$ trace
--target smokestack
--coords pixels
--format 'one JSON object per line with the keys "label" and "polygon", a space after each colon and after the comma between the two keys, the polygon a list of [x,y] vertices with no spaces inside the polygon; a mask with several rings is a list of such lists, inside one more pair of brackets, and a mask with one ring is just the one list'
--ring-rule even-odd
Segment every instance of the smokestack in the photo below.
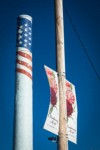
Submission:
{"label": "smokestack", "polygon": [[25,15],[21,15],[18,17],[17,24],[17,46],[16,65],[16,82],[15,99],[14,124],[14,137],[13,150],[33,150],[33,132],[32,125],[33,127],[32,118],[32,51],[32,20],[31,16]]}

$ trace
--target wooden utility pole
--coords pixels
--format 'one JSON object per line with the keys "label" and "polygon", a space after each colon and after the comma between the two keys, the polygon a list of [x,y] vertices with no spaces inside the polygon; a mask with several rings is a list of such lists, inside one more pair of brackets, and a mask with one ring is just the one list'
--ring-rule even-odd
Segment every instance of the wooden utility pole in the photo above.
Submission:
{"label": "wooden utility pole", "polygon": [[59,93],[59,128],[58,145],[58,150],[68,150],[68,146],[67,133],[66,125],[67,121],[67,115],[66,98],[66,94],[65,77],[65,61],[64,44],[64,34],[63,17],[63,4],[62,0],[55,0],[55,9],[56,25],[56,42],[57,58],[57,67],[58,77]]}

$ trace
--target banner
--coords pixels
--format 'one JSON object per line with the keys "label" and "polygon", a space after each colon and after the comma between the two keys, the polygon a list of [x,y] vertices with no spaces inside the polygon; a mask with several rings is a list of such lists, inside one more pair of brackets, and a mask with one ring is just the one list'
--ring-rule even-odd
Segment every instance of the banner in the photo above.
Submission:
{"label": "banner", "polygon": [[[50,101],[47,117],[44,125],[44,129],[45,129],[57,135],[58,135],[59,127],[59,101],[58,84],[58,79],[57,72],[55,72],[55,71],[51,69],[46,66],[45,65],[45,70],[47,75],[50,87]],[[66,81],[66,97],[67,107],[66,105],[67,109],[67,115],[66,113],[67,117],[67,128],[68,140],[70,140],[72,142],[77,143],[77,105],[76,101],[75,86],[67,80]]]}

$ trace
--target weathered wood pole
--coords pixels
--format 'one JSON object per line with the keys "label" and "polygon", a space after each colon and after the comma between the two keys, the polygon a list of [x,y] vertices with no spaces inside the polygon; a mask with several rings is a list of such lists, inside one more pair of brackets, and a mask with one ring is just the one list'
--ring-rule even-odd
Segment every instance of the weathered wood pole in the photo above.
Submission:
{"label": "weathered wood pole", "polygon": [[66,94],[65,77],[65,61],[64,44],[64,33],[63,16],[63,4],[62,0],[55,0],[55,10],[56,26],[56,43],[57,59],[57,67],[58,77],[59,93],[59,132],[58,149],[61,150],[68,150],[68,146],[67,133],[66,125],[67,121],[67,115],[66,98]]}

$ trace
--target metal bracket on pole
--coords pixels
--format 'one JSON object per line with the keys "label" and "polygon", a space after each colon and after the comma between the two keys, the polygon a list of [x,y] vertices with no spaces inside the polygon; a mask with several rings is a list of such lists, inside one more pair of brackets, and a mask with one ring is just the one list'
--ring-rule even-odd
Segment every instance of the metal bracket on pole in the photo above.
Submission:
{"label": "metal bracket on pole", "polygon": [[57,72],[58,78],[60,76],[64,76],[65,78],[65,72],[59,72],[58,74]]}

